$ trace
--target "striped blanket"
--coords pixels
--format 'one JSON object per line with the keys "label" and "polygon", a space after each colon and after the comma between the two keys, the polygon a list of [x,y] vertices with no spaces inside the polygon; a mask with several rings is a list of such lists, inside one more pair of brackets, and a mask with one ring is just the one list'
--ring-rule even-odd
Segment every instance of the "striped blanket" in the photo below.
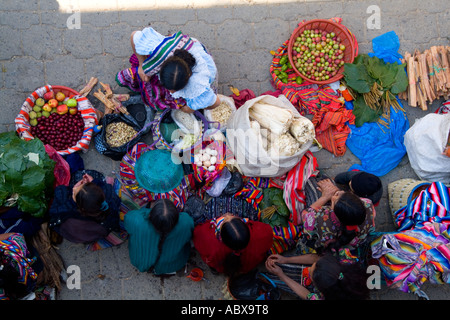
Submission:
{"label": "striped blanket", "polygon": [[414,227],[417,223],[424,222],[434,222],[441,223],[447,226],[450,226],[450,188],[440,182],[433,182],[427,189],[421,191],[419,195],[405,206],[394,213],[394,219],[399,231],[415,228]]}
{"label": "striped blanket", "polygon": [[[258,219],[261,220],[261,212],[259,205],[263,197],[263,189],[273,187],[282,189],[284,184],[282,178],[264,178],[258,177],[254,178],[251,178],[245,186],[238,192],[233,197],[243,197],[258,211]],[[300,235],[300,228],[289,221],[287,227],[283,226],[276,226],[272,227],[273,233],[273,244],[270,253],[273,254],[279,254],[288,250],[292,249],[295,245]]]}
{"label": "striped blanket", "polygon": [[396,288],[404,292],[415,293],[423,293],[420,289],[423,283],[428,280],[434,284],[450,284],[450,236],[448,233],[448,226],[440,223],[424,222],[426,223],[418,223],[414,229],[393,233],[388,233],[380,236],[371,243],[372,257],[378,259],[381,270],[389,287]]}

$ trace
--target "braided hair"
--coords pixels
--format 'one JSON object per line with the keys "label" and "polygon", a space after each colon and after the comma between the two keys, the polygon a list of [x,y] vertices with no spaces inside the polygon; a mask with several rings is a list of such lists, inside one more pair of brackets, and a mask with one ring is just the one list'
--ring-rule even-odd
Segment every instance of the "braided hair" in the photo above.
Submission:
{"label": "braided hair", "polygon": [[330,254],[326,254],[319,258],[312,273],[312,280],[316,289],[320,291],[326,300],[361,300],[368,299],[370,292],[367,283],[368,276],[359,264],[355,263],[348,264],[341,263],[338,258]]}
{"label": "braided hair", "polygon": [[354,239],[357,234],[356,228],[349,228],[349,226],[356,226],[360,225],[365,221],[366,217],[366,209],[363,202],[358,196],[351,192],[344,192],[337,202],[335,204],[333,209],[336,216],[339,220],[341,227],[340,233],[335,242],[329,244],[326,249],[329,250],[337,250],[342,247],[349,243]]}
{"label": "braided hair", "polygon": [[182,49],[177,49],[172,56],[166,59],[162,65],[160,70],[159,75],[162,86],[169,90],[173,90],[176,91],[180,90],[186,86],[190,77],[192,74],[196,61],[192,54],[186,50]]}
{"label": "braided hair", "polygon": [[247,247],[250,240],[250,232],[249,228],[244,221],[238,218],[233,218],[228,221],[223,223],[220,232],[223,243],[228,247],[234,251],[226,256],[224,263],[224,273],[228,276],[232,276],[238,273],[241,266],[240,251]]}
{"label": "braided hair", "polygon": [[105,195],[101,187],[96,184],[92,182],[89,182],[82,186],[82,187],[76,195],[75,197],[75,201],[80,212],[82,216],[90,217],[97,221],[103,221],[109,213],[109,207],[106,205],[105,207]]}
{"label": "braided hair", "polygon": [[149,214],[149,221],[160,234],[160,238],[158,244],[158,255],[155,261],[149,270],[153,272],[155,267],[158,263],[160,259],[162,252],[163,245],[165,240],[174,227],[177,225],[179,217],[179,213],[176,207],[172,201],[168,199],[159,199],[155,201],[155,202]]}

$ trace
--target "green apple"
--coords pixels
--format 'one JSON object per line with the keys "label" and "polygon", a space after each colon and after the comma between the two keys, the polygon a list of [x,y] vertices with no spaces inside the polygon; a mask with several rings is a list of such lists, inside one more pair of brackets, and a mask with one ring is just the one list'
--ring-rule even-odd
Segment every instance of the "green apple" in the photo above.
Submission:
{"label": "green apple", "polygon": [[35,105],[36,105],[40,107],[41,107],[45,104],[45,100],[42,98],[38,98],[37,100],[36,98]]}
{"label": "green apple", "polygon": [[31,111],[29,114],[30,119],[34,119],[37,118],[37,113],[35,111]]}
{"label": "green apple", "polygon": [[73,99],[68,99],[66,105],[69,107],[76,107],[77,105],[77,100],[72,98]]}

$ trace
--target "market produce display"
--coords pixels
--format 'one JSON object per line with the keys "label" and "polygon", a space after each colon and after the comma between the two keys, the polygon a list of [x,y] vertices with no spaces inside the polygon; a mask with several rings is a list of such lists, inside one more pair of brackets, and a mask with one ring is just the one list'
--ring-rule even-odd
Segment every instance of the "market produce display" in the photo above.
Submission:
{"label": "market produce display", "polygon": [[346,85],[352,92],[355,99],[353,113],[356,117],[355,121],[355,125],[359,127],[366,122],[374,122],[378,120],[382,114],[388,114],[391,106],[399,110],[403,110],[396,98],[397,95],[408,89],[408,79],[405,70],[405,64],[391,63],[387,63],[375,56],[370,57],[368,54],[360,54],[355,59],[353,63],[344,63],[344,81]]}
{"label": "market produce display", "polygon": [[132,140],[138,132],[134,128],[123,122],[114,122],[107,125],[105,129],[105,136],[107,144],[111,147],[118,147],[122,146]]}
{"label": "market produce display", "polygon": [[44,145],[39,139],[34,139],[27,141],[18,137],[15,132],[6,132],[0,134],[0,150],[2,150],[0,157],[0,189],[0,207],[12,207],[17,206],[20,211],[28,213],[33,216],[38,217],[43,217],[48,208],[48,202],[52,195],[53,191],[53,184],[55,180],[54,171],[55,163],[46,152]]}
{"label": "market produce display", "polygon": [[304,144],[313,140],[315,136],[314,125],[306,118],[295,118],[293,112],[288,109],[282,108],[262,102],[257,102],[249,109],[250,123],[251,127],[260,140],[262,144],[269,153],[273,155],[286,156],[291,156],[299,152]]}
{"label": "market produce display", "polygon": [[333,32],[328,32],[317,29],[312,30],[305,30],[300,34],[296,38],[292,48],[292,56],[294,61],[294,65],[299,72],[311,80],[323,81],[328,80],[337,74],[338,70],[344,65],[344,55],[346,47],[341,41],[341,38]]}
{"label": "market produce display", "polygon": [[31,128],[30,131],[32,135],[38,138],[45,144],[49,144],[57,150],[64,150],[74,145],[82,138],[84,129],[84,122],[82,117],[78,112],[76,99],[68,97],[62,92],[49,91],[41,98],[36,99],[33,109],[29,114]]}
{"label": "market produce display", "polygon": [[423,110],[428,110],[428,104],[439,98],[449,99],[450,95],[450,46],[433,46],[421,53],[417,50],[412,54],[405,51],[403,61],[406,65],[409,83],[408,90],[401,94],[400,98],[408,101],[408,105],[412,107],[419,107]]}
{"label": "market produce display", "polygon": [[357,43],[350,31],[340,24],[341,19],[331,19],[327,20],[319,19],[312,20],[300,23],[298,28],[294,30],[289,40],[288,49],[288,55],[289,61],[296,73],[305,80],[318,84],[325,84],[337,81],[342,78],[343,67],[344,63],[352,63],[355,55],[357,54]]}

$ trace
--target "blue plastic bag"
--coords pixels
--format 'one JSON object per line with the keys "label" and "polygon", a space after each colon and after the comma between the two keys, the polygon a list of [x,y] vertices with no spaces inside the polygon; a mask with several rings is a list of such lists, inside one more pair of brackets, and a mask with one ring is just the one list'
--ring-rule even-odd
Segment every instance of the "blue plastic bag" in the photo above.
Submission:
{"label": "blue plastic bag", "polygon": [[[409,122],[404,111],[396,111],[391,105],[390,112],[389,127],[385,127],[376,122],[364,123],[360,128],[349,124],[351,132],[347,138],[346,144],[349,149],[361,162],[361,164],[354,164],[348,170],[361,170],[378,176],[382,176],[386,174],[396,167],[406,153],[406,148],[404,144],[404,135],[409,128]],[[373,39],[372,43],[374,53],[369,53],[369,56],[376,56],[388,63],[400,62],[401,56],[398,52],[400,45],[398,38],[395,32],[391,31]],[[353,109],[353,102],[346,102],[347,109]]]}
{"label": "blue plastic bag", "polygon": [[[406,149],[404,145],[404,135],[409,127],[409,122],[404,112],[395,110],[391,106],[390,113],[390,118],[389,129],[378,123],[366,123],[359,127],[353,125],[349,125],[351,132],[347,139],[346,144],[349,149],[361,162],[361,164],[355,164],[350,167],[348,171],[355,170],[359,170],[371,173],[377,176],[383,176],[396,167],[406,153]],[[349,109],[353,108],[352,102],[347,102],[345,106]]]}

